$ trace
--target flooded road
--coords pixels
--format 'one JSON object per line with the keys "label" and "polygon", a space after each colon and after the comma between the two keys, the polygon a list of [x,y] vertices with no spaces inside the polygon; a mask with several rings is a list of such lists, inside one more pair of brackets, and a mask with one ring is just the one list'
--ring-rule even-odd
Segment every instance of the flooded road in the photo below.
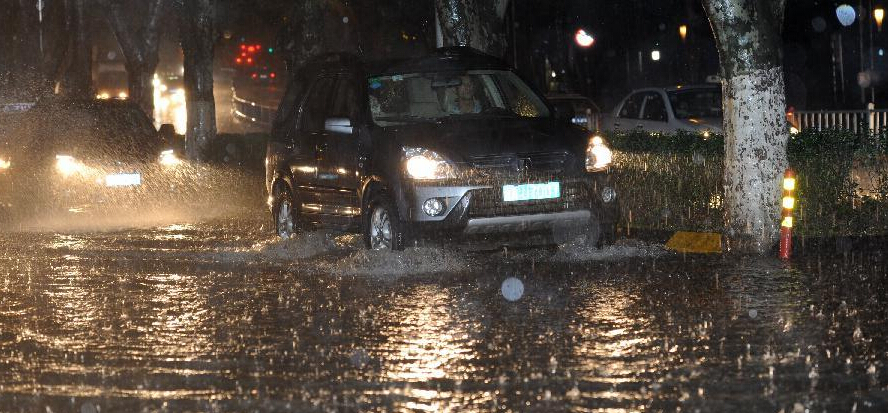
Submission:
{"label": "flooded road", "polygon": [[313,232],[283,243],[271,236],[262,215],[254,210],[228,216],[149,223],[138,229],[39,231],[0,234],[0,412],[272,411],[454,411],[578,412],[595,411],[888,411],[888,301],[885,258],[879,253],[830,257],[802,257],[788,264],[773,259],[691,257],[668,253],[656,245],[627,240],[598,252],[579,248],[478,252],[432,245],[393,254],[362,251],[358,237]]}

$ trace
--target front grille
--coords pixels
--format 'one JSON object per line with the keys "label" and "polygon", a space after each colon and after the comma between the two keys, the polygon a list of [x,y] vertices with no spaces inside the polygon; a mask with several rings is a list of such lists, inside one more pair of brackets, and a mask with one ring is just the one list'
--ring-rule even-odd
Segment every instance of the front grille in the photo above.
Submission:
{"label": "front grille", "polygon": [[564,170],[568,157],[567,152],[532,152],[530,153],[503,154],[476,156],[469,159],[469,161],[474,168],[484,170],[496,174],[511,174],[522,171],[531,172],[546,171],[555,172],[559,172]]}
{"label": "front grille", "polygon": [[588,186],[580,182],[568,183],[562,182],[561,187],[561,197],[554,199],[511,202],[503,202],[502,197],[502,188],[498,186],[492,188],[471,190],[471,200],[468,210],[468,217],[475,218],[522,215],[560,212],[588,208],[590,201]]}

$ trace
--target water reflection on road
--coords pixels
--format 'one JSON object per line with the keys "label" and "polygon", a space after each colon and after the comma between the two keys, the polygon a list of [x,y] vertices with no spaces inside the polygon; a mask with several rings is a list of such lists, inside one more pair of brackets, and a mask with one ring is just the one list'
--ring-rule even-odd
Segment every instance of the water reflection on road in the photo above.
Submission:
{"label": "water reflection on road", "polygon": [[[0,233],[0,411],[342,411],[695,411],[883,411],[887,408],[885,259],[880,254],[801,258],[790,264],[768,259],[684,257],[665,253],[656,246],[627,241],[603,251],[567,251],[470,252],[432,245],[395,255],[360,251],[358,238],[317,232],[287,243],[272,239],[258,216],[188,220],[137,229],[100,232]],[[501,296],[501,284],[510,276],[521,280],[524,292],[514,303]]]}

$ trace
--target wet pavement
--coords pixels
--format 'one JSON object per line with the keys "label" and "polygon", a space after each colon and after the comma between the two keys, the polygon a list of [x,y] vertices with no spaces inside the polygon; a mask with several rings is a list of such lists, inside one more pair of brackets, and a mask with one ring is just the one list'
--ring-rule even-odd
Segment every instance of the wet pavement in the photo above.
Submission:
{"label": "wet pavement", "polygon": [[684,256],[667,252],[657,245],[627,239],[598,252],[574,246],[506,251],[469,251],[451,246],[426,246],[395,254],[363,251],[358,237],[314,232],[283,243],[271,236],[260,210],[246,208],[225,215],[163,217],[141,221],[138,229],[76,225],[55,231],[0,232],[0,412],[273,411],[514,412],[663,411],[875,412],[888,410],[888,301],[885,258],[880,252],[802,257],[786,264],[775,259]]}

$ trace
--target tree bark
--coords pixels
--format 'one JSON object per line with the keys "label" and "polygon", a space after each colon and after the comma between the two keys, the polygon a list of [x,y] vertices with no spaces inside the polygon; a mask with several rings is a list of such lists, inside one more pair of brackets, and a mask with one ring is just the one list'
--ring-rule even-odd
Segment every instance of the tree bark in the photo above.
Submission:
{"label": "tree bark", "polygon": [[[158,26],[166,0],[150,0],[147,4],[147,14],[143,16],[131,16],[135,7],[137,11],[141,2],[136,3],[119,0],[106,0],[105,5],[108,11],[107,17],[120,46],[126,61],[125,65],[128,73],[128,91],[129,99],[137,102],[151,118],[154,114],[153,89],[153,78],[158,62],[159,32]],[[133,24],[133,20],[145,18],[143,24]]]}
{"label": "tree bark", "polygon": [[506,0],[435,0],[435,11],[440,30],[442,46],[469,46],[493,55],[501,57],[505,54],[505,48],[504,17]]}
{"label": "tree bark", "polygon": [[724,173],[726,241],[730,250],[767,254],[775,244],[779,235],[781,184],[781,178],[788,165],[786,148],[789,136],[785,114],[785,92],[782,64],[780,35],[784,10],[784,0],[703,0],[717,43],[722,81],[725,143],[725,169]]}
{"label": "tree bark", "polygon": [[187,117],[186,144],[186,153],[189,158],[200,161],[205,159],[209,143],[216,138],[215,109],[213,87],[213,65],[215,34],[215,0],[183,0],[179,16],[180,39],[184,57],[184,85],[186,97]]}

